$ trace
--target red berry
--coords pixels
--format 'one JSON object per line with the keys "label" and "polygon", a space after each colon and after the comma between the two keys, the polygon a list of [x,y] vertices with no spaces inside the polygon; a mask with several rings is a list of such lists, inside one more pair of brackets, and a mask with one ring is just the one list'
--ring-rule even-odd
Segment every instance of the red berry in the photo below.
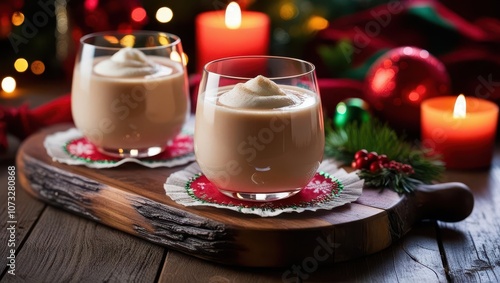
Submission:
{"label": "red berry", "polygon": [[414,171],[411,165],[407,164],[403,164],[401,167],[401,171],[408,174],[413,174],[414,172]]}
{"label": "red berry", "polygon": [[388,163],[389,161],[388,157],[386,156],[388,155],[382,154],[378,156],[378,159],[379,163],[383,165]]}
{"label": "red berry", "polygon": [[397,162],[393,160],[391,160],[386,167],[392,170],[398,170],[396,171],[400,170],[400,163]]}
{"label": "red berry", "polygon": [[357,151],[354,156],[354,159],[359,159],[367,156],[368,152],[368,151],[364,149],[360,149],[362,150]]}
{"label": "red berry", "polygon": [[376,162],[379,164],[380,168],[387,168],[388,161],[387,163],[383,163],[383,162],[379,160],[379,161]]}
{"label": "red berry", "polygon": [[380,164],[377,162],[372,162],[369,167],[370,172],[374,173],[380,170],[381,168]]}
{"label": "red berry", "polygon": [[351,166],[353,169],[360,169],[358,168],[357,167],[356,161],[352,161]]}
{"label": "red berry", "polygon": [[367,157],[369,161],[373,161],[378,160],[378,154],[375,152],[371,152],[367,154]]}
{"label": "red berry", "polygon": [[362,157],[364,158],[356,159],[355,161],[357,170],[358,169],[365,169],[367,168],[369,163],[367,157]]}

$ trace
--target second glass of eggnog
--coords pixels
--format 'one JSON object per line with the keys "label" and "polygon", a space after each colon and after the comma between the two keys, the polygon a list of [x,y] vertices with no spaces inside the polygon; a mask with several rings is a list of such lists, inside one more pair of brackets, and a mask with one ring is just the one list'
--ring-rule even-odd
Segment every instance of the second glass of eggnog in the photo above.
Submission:
{"label": "second glass of eggnog", "polygon": [[293,58],[266,56],[246,56],[226,58],[210,62],[205,66],[200,86],[196,111],[195,132],[195,155],[202,172],[222,193],[234,198],[253,201],[272,201],[292,196],[306,186],[314,176],[322,159],[324,150],[324,130],[322,110],[315,73],[314,65],[305,61]]}
{"label": "second glass of eggnog", "polygon": [[155,155],[163,151],[167,145],[179,133],[189,114],[189,101],[188,84],[180,38],[172,34],[149,31],[136,31],[131,33],[109,32],[90,34],[81,38],[79,51],[74,68],[72,87],[72,114],[76,126],[90,142],[94,144],[101,152],[109,155],[123,157],[146,157]]}

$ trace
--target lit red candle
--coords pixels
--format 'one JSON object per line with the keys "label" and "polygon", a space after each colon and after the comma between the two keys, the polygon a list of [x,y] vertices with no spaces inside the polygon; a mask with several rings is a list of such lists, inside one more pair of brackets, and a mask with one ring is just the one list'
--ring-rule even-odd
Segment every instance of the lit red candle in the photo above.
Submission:
{"label": "lit red candle", "polygon": [[473,97],[465,97],[462,95],[457,98],[449,96],[432,98],[424,101],[421,105],[421,126],[422,142],[424,146],[432,150],[433,153],[441,155],[446,167],[450,169],[475,169],[486,168],[490,166],[493,154],[498,118],[499,107],[495,104],[489,101]]}
{"label": "lit red candle", "polygon": [[231,56],[250,55],[265,55],[268,53],[269,37],[269,29],[270,21],[268,16],[263,13],[251,11],[241,11],[237,3],[231,2],[225,11],[217,11],[205,12],[198,15],[196,19],[196,35],[197,57],[197,70],[200,72],[205,64],[213,60]]}

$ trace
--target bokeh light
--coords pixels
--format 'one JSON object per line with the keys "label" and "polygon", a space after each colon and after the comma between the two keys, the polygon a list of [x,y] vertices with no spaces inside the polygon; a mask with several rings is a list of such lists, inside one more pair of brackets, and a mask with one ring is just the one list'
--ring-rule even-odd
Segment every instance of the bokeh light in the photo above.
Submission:
{"label": "bokeh light", "polygon": [[33,62],[32,62],[31,66],[31,70],[35,75],[39,75],[43,74],[45,70],[45,66],[43,62],[41,61],[37,60]]}
{"label": "bokeh light", "polygon": [[140,7],[137,7],[132,10],[131,15],[132,20],[136,22],[141,22],[145,20],[147,15],[146,11],[144,8]]}
{"label": "bokeh light", "polygon": [[2,90],[6,92],[7,93],[12,93],[16,88],[16,82],[14,78],[9,76],[2,79],[1,86]]}
{"label": "bokeh light", "polygon": [[181,58],[180,54],[176,51],[172,51],[172,53],[170,55],[170,59],[177,62],[181,62]]}
{"label": "bokeh light", "polygon": [[24,21],[25,17],[23,13],[19,12],[14,12],[11,20],[13,25],[16,26],[20,26]]}
{"label": "bokeh light", "polygon": [[16,70],[16,71],[21,73],[26,71],[28,69],[29,65],[27,60],[23,58],[18,58],[14,63],[14,67]]}
{"label": "bokeh light", "polygon": [[416,102],[420,100],[420,95],[419,93],[415,91],[411,91],[408,95],[408,99],[413,102]]}
{"label": "bokeh light", "polygon": [[329,23],[328,20],[322,17],[318,16],[312,16],[309,20],[307,25],[309,29],[309,30],[313,31],[322,30],[328,27]]}
{"label": "bokeh light", "polygon": [[173,12],[170,8],[166,7],[162,7],[158,9],[156,13],[156,18],[158,22],[162,23],[166,23],[171,21],[173,17]]}
{"label": "bokeh light", "polygon": [[186,53],[183,52],[182,55],[184,61],[183,62],[183,63],[185,67],[188,63],[189,59]]}
{"label": "bokeh light", "polygon": [[186,66],[188,62],[188,58],[187,54],[183,52],[182,55],[182,59],[181,58],[181,55],[176,51],[172,51],[172,53],[170,55],[170,59],[177,62],[181,62],[181,60],[184,66]]}
{"label": "bokeh light", "polygon": [[345,114],[347,112],[347,108],[345,103],[343,102],[341,102],[337,105],[336,110],[338,114]]}
{"label": "bokeh light", "polygon": [[104,38],[107,41],[112,44],[118,44],[119,42],[118,38],[117,38],[114,36],[108,35],[104,35],[103,39]]}
{"label": "bokeh light", "polygon": [[133,35],[126,35],[120,40],[120,44],[124,47],[133,47],[135,43],[135,36]]}
{"label": "bokeh light", "polygon": [[279,11],[280,17],[284,20],[290,20],[294,18],[298,15],[298,10],[296,5],[292,3],[286,3],[281,6]]}
{"label": "bokeh light", "polygon": [[84,2],[84,6],[87,11],[94,11],[97,7],[99,3],[99,0],[85,0]]}
{"label": "bokeh light", "polygon": [[168,38],[166,36],[162,35],[160,37],[159,35],[158,41],[161,45],[166,46],[166,45],[170,44],[170,42]]}

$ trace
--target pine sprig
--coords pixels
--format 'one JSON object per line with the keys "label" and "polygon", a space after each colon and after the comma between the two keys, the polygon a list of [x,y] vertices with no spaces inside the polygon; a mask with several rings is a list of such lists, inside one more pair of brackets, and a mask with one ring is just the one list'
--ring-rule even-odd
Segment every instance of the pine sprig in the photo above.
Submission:
{"label": "pine sprig", "polygon": [[440,179],[444,169],[443,163],[435,157],[432,158],[426,155],[425,151],[421,149],[416,145],[411,144],[397,134],[393,129],[377,120],[373,118],[371,120],[358,125],[355,121],[346,125],[340,129],[333,129],[331,123],[326,123],[325,155],[334,158],[345,165],[351,164],[355,154],[359,149],[364,149],[386,155],[390,160],[394,160],[402,163],[412,165],[414,173],[410,175],[385,169],[377,172],[371,172],[368,170],[362,170],[358,172],[360,178],[364,179],[367,186],[386,188],[392,189],[399,193],[405,192],[406,193],[411,192],[418,184],[425,183],[427,184]]}
{"label": "pine sprig", "polygon": [[363,169],[358,172],[358,175],[360,178],[365,180],[365,185],[369,187],[382,188],[387,188],[395,191],[399,193],[411,193],[415,187],[423,183],[416,179],[410,177],[404,173],[399,172],[395,172],[386,168],[382,168],[379,172],[374,173],[369,171],[370,170]]}

